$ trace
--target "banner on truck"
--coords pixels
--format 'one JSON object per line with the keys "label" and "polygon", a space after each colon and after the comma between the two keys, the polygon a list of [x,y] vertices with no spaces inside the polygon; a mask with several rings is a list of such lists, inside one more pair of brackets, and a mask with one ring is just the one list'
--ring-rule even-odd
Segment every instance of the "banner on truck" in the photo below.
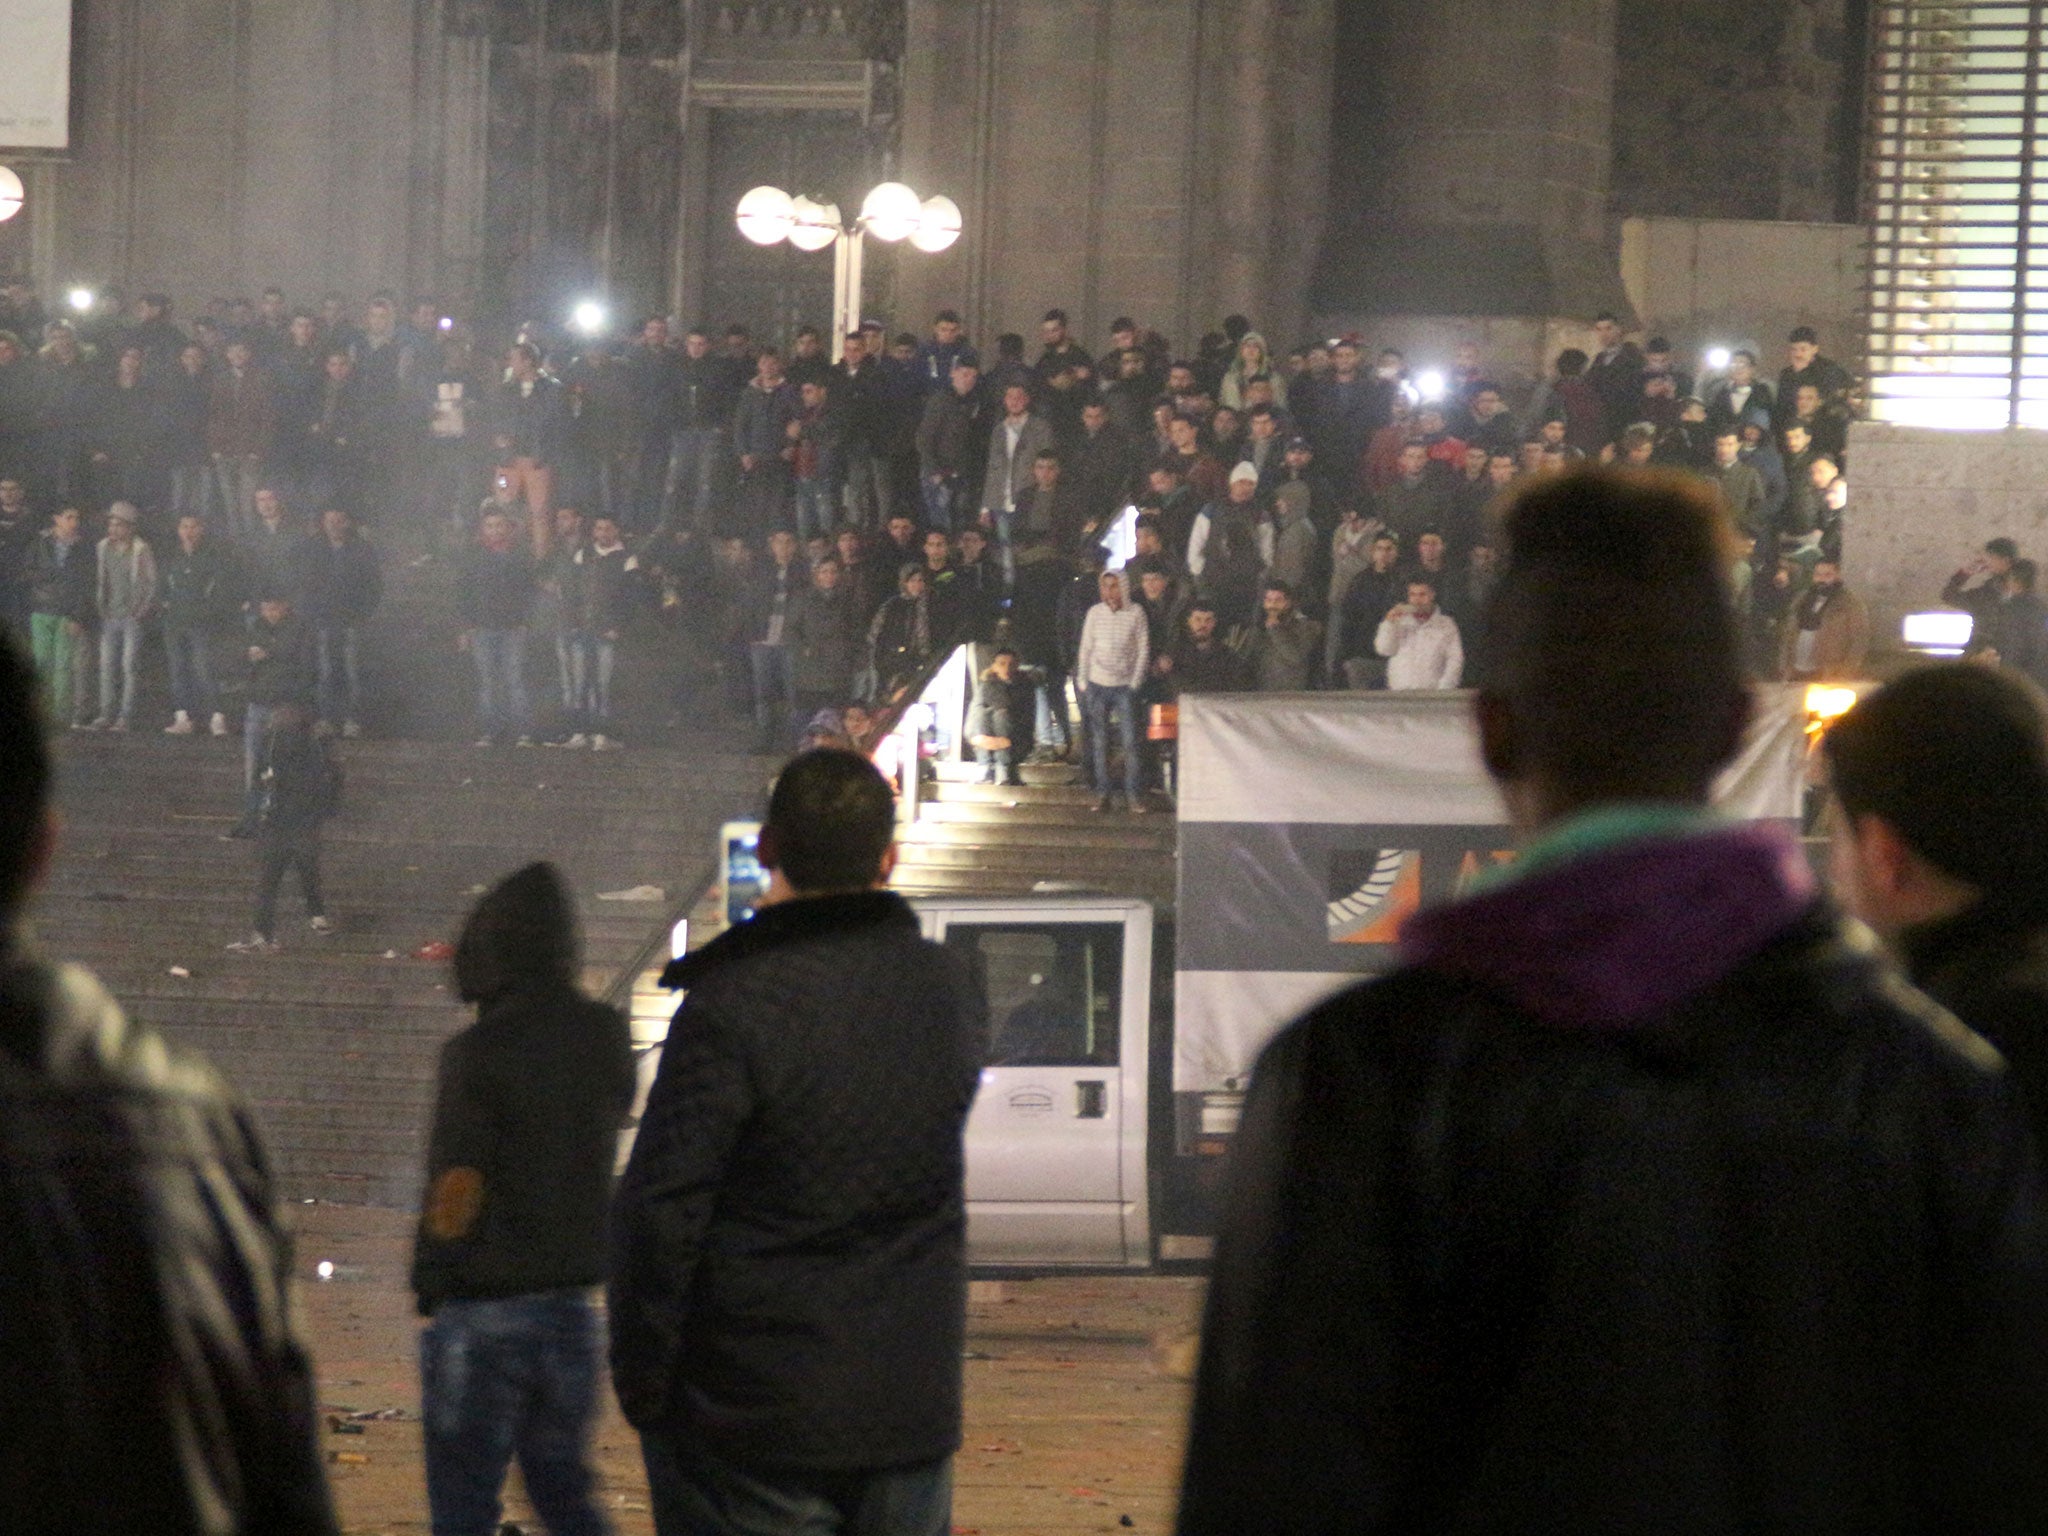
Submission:
{"label": "banner on truck", "polygon": [[[1486,870],[1514,857],[1506,812],[1481,763],[1469,695],[1374,693],[1313,696],[1186,695],[1179,716],[1179,842],[1174,1089],[1181,1094],[1235,1091],[1244,1087],[1259,1050],[1282,1024],[1335,991],[1395,963],[1400,925],[1418,907],[1455,898]],[[1745,746],[1716,786],[1716,804],[1733,818],[1798,821],[1805,783],[1806,717],[1801,689],[1763,689]]]}
{"label": "banner on truck", "polygon": [[68,135],[72,0],[9,0],[0,6],[0,149],[67,147]]}

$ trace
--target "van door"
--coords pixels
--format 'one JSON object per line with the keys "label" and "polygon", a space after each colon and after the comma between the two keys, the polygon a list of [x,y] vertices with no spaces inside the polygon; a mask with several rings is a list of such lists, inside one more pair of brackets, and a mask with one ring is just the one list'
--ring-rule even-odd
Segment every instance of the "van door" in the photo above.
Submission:
{"label": "van door", "polygon": [[[981,1084],[966,1130],[966,1180],[970,1261],[977,1265],[1118,1265],[1149,1260],[1143,1153],[1146,1056],[1125,1039],[1129,1019],[1144,1020],[1149,991],[1144,936],[1128,933],[1130,914],[1121,909],[1046,911],[1023,908],[938,912],[934,937],[964,955],[987,987],[990,1037]],[[1149,910],[1139,913],[1149,935]]]}

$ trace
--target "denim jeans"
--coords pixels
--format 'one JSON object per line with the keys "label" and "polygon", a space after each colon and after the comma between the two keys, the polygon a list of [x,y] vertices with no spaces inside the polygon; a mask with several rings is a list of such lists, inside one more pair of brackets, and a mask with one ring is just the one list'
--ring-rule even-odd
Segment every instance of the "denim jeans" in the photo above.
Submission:
{"label": "denim jeans", "polygon": [[421,1335],[422,1411],[432,1536],[494,1536],[499,1527],[503,1481],[516,1454],[530,1499],[551,1536],[603,1536],[610,1528],[592,1500],[593,1476],[586,1459],[603,1352],[591,1299],[582,1291],[564,1290],[485,1300],[444,1302]]}
{"label": "denim jeans", "polygon": [[657,1536],[947,1536],[951,1529],[953,1471],[951,1458],[916,1466],[859,1472],[754,1474],[728,1463],[687,1434],[643,1432],[642,1443]]}
{"label": "denim jeans", "polygon": [[[137,672],[142,625],[141,620],[133,618],[109,618],[102,621],[99,643],[99,712],[102,719],[117,718],[124,722],[131,720],[137,689]],[[118,696],[115,676],[118,663],[120,675]]]}
{"label": "denim jeans", "polygon": [[166,624],[163,635],[168,664],[173,708],[194,717],[208,716],[217,709],[217,693],[211,666],[209,634],[204,630],[179,628]]}
{"label": "denim jeans", "polygon": [[1124,757],[1124,792],[1133,802],[1139,797],[1141,764],[1137,742],[1135,689],[1094,684],[1088,687],[1082,697],[1090,735],[1091,784],[1098,794],[1109,794],[1108,733],[1111,720],[1115,721]]}
{"label": "denim jeans", "polygon": [[318,672],[318,709],[320,719],[330,724],[357,721],[361,688],[358,657],[359,630],[349,625],[319,628],[315,636]]}
{"label": "denim jeans", "polygon": [[568,638],[570,679],[569,708],[578,729],[605,731],[611,722],[611,692],[616,660],[616,643],[597,634],[577,631]]}
{"label": "denim jeans", "polygon": [[1054,666],[1040,668],[1043,675],[1043,685],[1034,690],[1034,735],[1037,742],[1064,750],[1072,746],[1066,672]]}
{"label": "denim jeans", "polygon": [[837,520],[837,491],[830,479],[821,477],[809,479],[800,478],[795,481],[795,498],[797,533],[801,541],[815,534],[830,536],[835,532]]}
{"label": "denim jeans", "polygon": [[753,696],[758,750],[765,754],[781,752],[790,745],[785,736],[794,708],[794,687],[789,648],[785,645],[756,642],[749,645],[749,661],[753,684]]}
{"label": "denim jeans", "polygon": [[251,702],[246,705],[243,736],[245,787],[245,799],[242,819],[245,826],[253,828],[260,804],[261,796],[257,778],[257,768],[262,755],[265,738],[276,705]]}
{"label": "denim jeans", "polygon": [[709,531],[710,510],[731,456],[728,434],[724,427],[684,428],[675,435],[667,488],[674,507],[676,524],[699,531]]}
{"label": "denim jeans", "polygon": [[262,463],[254,457],[224,456],[215,459],[213,466],[220,500],[233,535],[238,538],[252,534],[259,522],[254,507],[254,495],[262,480]]}
{"label": "denim jeans", "polygon": [[214,470],[212,464],[176,465],[171,471],[171,503],[169,511],[173,520],[189,515],[209,518],[214,494]]}
{"label": "denim jeans", "polygon": [[478,716],[480,733],[487,736],[525,735],[531,732],[531,710],[524,679],[524,655],[527,631],[523,627],[509,630],[478,629],[471,631],[471,650],[478,676]]}
{"label": "denim jeans", "polygon": [[953,515],[959,496],[959,483],[956,477],[943,477],[936,481],[927,476],[920,479],[927,528],[948,532],[953,531]]}

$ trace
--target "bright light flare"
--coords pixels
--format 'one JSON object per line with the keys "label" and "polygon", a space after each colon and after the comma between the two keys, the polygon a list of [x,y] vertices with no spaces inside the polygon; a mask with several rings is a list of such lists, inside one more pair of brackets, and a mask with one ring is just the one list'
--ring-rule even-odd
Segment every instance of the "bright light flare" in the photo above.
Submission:
{"label": "bright light flare", "polygon": [[1732,362],[1732,351],[1728,348],[1721,345],[1708,348],[1705,354],[1706,365],[1710,371],[1720,372],[1728,369]]}
{"label": "bright light flare", "polygon": [[1859,696],[1856,688],[1818,683],[1808,686],[1805,696],[1805,709],[1810,717],[1823,722],[1831,721],[1847,713],[1857,704]]}
{"label": "bright light flare", "polygon": [[67,295],[67,302],[70,308],[80,314],[88,313],[94,306],[97,301],[95,291],[81,286],[72,288]]}
{"label": "bright light flare", "polygon": [[1416,383],[1420,398],[1424,402],[1438,402],[1444,398],[1447,387],[1446,376],[1439,370],[1426,370],[1417,375]]}
{"label": "bright light flare", "polygon": [[897,242],[910,237],[919,231],[924,205],[914,190],[902,182],[884,182],[871,189],[862,203],[860,219],[867,232],[882,241]]}
{"label": "bright light flare", "polygon": [[1974,628],[1974,618],[1969,613],[1943,610],[1916,613],[1905,616],[1902,626],[1902,642],[1910,649],[1927,654],[1941,656],[1959,656],[1969,644]]}
{"label": "bright light flare", "polygon": [[776,244],[788,237],[795,222],[794,199],[780,188],[759,185],[746,193],[737,205],[736,218],[739,230],[749,241],[764,246]]}
{"label": "bright light flare", "polygon": [[571,317],[572,323],[579,332],[587,337],[595,337],[604,331],[608,322],[608,313],[604,305],[595,300],[585,299],[575,304]]}

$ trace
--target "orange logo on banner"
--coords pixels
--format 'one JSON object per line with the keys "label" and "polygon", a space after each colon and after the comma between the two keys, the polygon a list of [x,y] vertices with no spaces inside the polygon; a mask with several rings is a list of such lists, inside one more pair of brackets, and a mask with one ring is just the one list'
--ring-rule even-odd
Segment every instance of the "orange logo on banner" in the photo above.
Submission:
{"label": "orange logo on banner", "polygon": [[1350,897],[1330,903],[1331,941],[1352,944],[1391,944],[1397,941],[1401,926],[1422,904],[1422,855],[1414,850],[1383,850],[1373,876]]}
{"label": "orange logo on banner", "polygon": [[[1454,889],[1454,897],[1461,898],[1466,895],[1482,873],[1483,867],[1477,850],[1468,850],[1463,858]],[[1512,863],[1516,856],[1515,850],[1495,850],[1490,853],[1490,863],[1496,867]]]}

